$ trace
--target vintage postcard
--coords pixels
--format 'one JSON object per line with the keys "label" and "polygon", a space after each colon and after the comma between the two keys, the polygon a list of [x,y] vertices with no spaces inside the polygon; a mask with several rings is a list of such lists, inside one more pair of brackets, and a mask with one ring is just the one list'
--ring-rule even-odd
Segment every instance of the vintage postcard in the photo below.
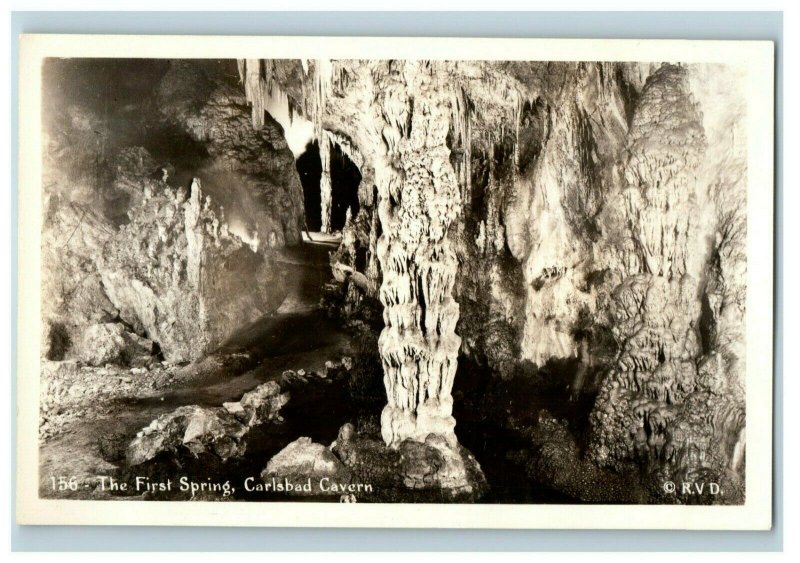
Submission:
{"label": "vintage postcard", "polygon": [[30,36],[21,37],[19,226],[18,521],[25,524],[89,524],[382,527],[768,529],[772,508],[773,44],[768,42],[276,37]]}

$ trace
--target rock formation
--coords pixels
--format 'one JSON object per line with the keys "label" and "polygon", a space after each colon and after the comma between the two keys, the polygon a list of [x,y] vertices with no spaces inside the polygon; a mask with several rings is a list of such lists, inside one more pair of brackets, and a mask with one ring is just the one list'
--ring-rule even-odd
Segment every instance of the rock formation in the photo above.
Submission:
{"label": "rock formation", "polygon": [[349,471],[329,449],[323,445],[314,443],[308,437],[301,437],[288,445],[271,459],[262,473],[261,477],[266,483],[270,483],[274,480],[287,481],[295,487],[288,493],[303,495],[324,494],[334,488],[341,488],[350,484],[352,478]]}
{"label": "rock formation", "polygon": [[126,461],[129,466],[136,466],[151,460],[165,451],[175,451],[179,448],[184,448],[193,455],[210,453],[223,459],[243,455],[246,445],[242,439],[248,428],[223,409],[194,406],[185,406],[160,417],[139,432],[126,451]]}
{"label": "rock formation", "polygon": [[[461,340],[455,333],[459,307],[451,295],[458,265],[450,237],[450,226],[460,214],[459,187],[447,141],[454,115],[460,112],[459,93],[452,88],[447,65],[423,61],[371,61],[332,65],[324,61],[316,61],[300,86],[304,97],[299,101],[322,137],[322,130],[330,131],[362,164],[362,177],[373,180],[378,201],[364,202],[376,206],[382,234],[375,237],[374,253],[383,272],[379,297],[384,306],[385,327],[379,340],[388,402],[382,413],[382,435],[388,446],[396,448],[408,438],[422,443],[431,434],[440,436],[454,450],[458,447],[452,415],[452,387]],[[247,60],[242,76],[255,113],[262,111],[264,92],[279,85],[281,77],[290,73],[274,70],[264,78],[249,69],[255,62]],[[340,113],[327,107],[353,91],[352,109]],[[351,125],[343,131],[329,124],[328,118]],[[287,68],[272,61],[264,65],[268,69]],[[365,191],[370,199],[374,190],[369,186]]]}
{"label": "rock formation", "polygon": [[271,381],[261,385],[246,393],[236,402],[228,402],[223,404],[223,408],[250,427],[277,419],[281,407],[289,401],[289,393],[283,391],[278,383]]}
{"label": "rock formation", "polygon": [[171,361],[192,360],[211,350],[239,328],[278,308],[285,295],[284,283],[269,253],[231,233],[225,220],[220,221],[210,208],[211,199],[203,194],[198,180],[192,182],[190,195],[180,190],[149,198],[142,208],[134,209],[130,223],[121,227],[111,243],[99,266],[103,286],[110,300],[118,306],[120,317],[133,326],[136,331],[146,334],[159,343],[166,358]]}
{"label": "rock formation", "polygon": [[395,448],[387,448],[381,440],[356,432],[352,424],[345,424],[339,431],[337,439],[331,448],[352,474],[354,482],[368,483],[373,486],[376,498],[395,501],[407,499],[418,502],[426,498],[432,502],[475,501],[486,492],[487,483],[479,465],[471,453],[457,443],[454,447],[440,434],[429,434],[424,441],[406,439]]}
{"label": "rock formation", "polygon": [[255,231],[263,244],[274,249],[299,242],[304,213],[302,192],[292,153],[280,125],[266,114],[261,125],[254,129],[244,93],[228,74],[222,74],[213,62],[193,61],[174,61],[160,82],[158,94],[160,112],[166,120],[182,130],[204,149],[208,155],[192,173],[203,180],[204,188],[218,205],[224,206],[232,231],[249,236]]}
{"label": "rock formation", "polygon": [[[701,224],[705,200],[718,189],[705,175],[707,143],[699,104],[692,99],[687,68],[665,65],[651,75],[644,86],[628,135],[621,188],[611,195],[604,236],[624,243],[606,256],[610,269],[621,282],[612,289],[604,313],[620,349],[599,393],[593,418],[594,440],[589,450],[601,466],[634,460],[656,471],[657,479],[670,478],[693,479],[702,471],[719,481],[741,481],[741,474],[731,473],[744,421],[743,383],[729,366],[744,356],[729,353],[727,363],[721,356],[724,345],[713,336],[721,322],[712,303],[717,303],[719,251],[724,239],[743,235],[741,226],[725,220],[731,218],[721,208],[723,222],[711,222],[712,229],[724,229],[717,233]],[[741,302],[734,298],[730,308],[741,312]],[[738,270],[735,285],[745,279]],[[715,239],[709,253],[707,238]],[[729,228],[738,234],[725,235]]]}
{"label": "rock formation", "polygon": [[467,355],[505,378],[526,363],[542,366],[559,359],[579,358],[583,370],[599,371],[602,380],[592,417],[591,458],[600,466],[619,468],[632,461],[650,466],[654,472],[740,468],[743,448],[744,189],[745,167],[741,100],[731,68],[665,64],[390,61],[273,61],[259,61],[258,89],[252,61],[241,62],[248,99],[258,113],[264,91],[279,90],[293,108],[315,124],[316,135],[345,147],[361,167],[360,213],[347,224],[333,264],[337,278],[349,282],[348,299],[380,298],[386,323],[379,340],[388,400],[382,422],[384,441],[395,449],[407,437],[422,443],[432,431],[455,445],[450,393],[459,353]]}
{"label": "rock formation", "polygon": [[384,279],[380,291],[386,325],[379,342],[389,403],[382,413],[382,433],[387,444],[394,447],[407,438],[423,441],[431,433],[443,435],[455,446],[451,393],[460,340],[455,331],[459,307],[451,296],[458,264],[447,232],[459,212],[455,173],[449,161],[450,151],[446,144],[451,100],[440,75],[422,63],[405,62],[391,65],[377,83],[381,116],[379,126],[385,142],[385,153],[375,161],[375,180],[378,192],[378,208],[383,234],[376,245]]}
{"label": "rock formation", "polygon": [[282,393],[279,385],[272,381],[262,385],[247,393],[237,402],[225,403],[223,407],[183,406],[157,418],[139,432],[127,447],[125,457],[128,466],[137,466],[153,459],[165,452],[179,454],[183,451],[195,456],[206,453],[214,455],[223,460],[234,457],[241,457],[246,450],[246,436],[252,427],[277,419],[281,408],[289,399],[289,393]]}
{"label": "rock formation", "polygon": [[80,341],[76,346],[78,356],[91,366],[102,366],[106,364],[119,364],[127,366],[140,366],[146,364],[151,358],[153,351],[153,342],[128,331],[122,323],[105,323],[90,325],[84,330]]}
{"label": "rock formation", "polygon": [[[45,75],[63,82],[62,97],[47,101],[46,115],[44,261],[50,275],[44,276],[45,354],[50,359],[78,358],[93,364],[102,361],[127,363],[129,354],[122,343],[151,341],[151,352],[173,362],[193,360],[210,351],[243,325],[277,309],[287,293],[283,274],[275,262],[276,250],[299,241],[303,214],[302,193],[293,158],[278,124],[271,120],[255,131],[242,90],[226,76],[224,65],[217,61],[176,61],[155,66],[154,76],[136,69],[141,80],[150,81],[147,92],[129,101],[126,90],[117,97],[95,101],[78,96],[87,75],[80,68],[103,63],[50,63]],[[106,350],[102,359],[84,340],[98,335],[110,323],[117,323],[116,351]],[[132,120],[129,113],[141,110],[141,120]],[[111,72],[91,68],[94,73]]]}

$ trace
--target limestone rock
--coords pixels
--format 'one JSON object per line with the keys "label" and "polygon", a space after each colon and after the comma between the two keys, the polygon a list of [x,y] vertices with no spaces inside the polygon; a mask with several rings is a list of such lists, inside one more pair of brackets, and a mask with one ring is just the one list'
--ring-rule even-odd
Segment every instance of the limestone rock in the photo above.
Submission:
{"label": "limestone rock", "polygon": [[[276,264],[275,250],[299,240],[303,214],[302,193],[292,154],[277,122],[255,132],[244,96],[222,61],[166,61],[154,64],[140,77],[145,95],[123,102],[115,98],[100,106],[94,96],[69,96],[48,100],[44,175],[45,207],[43,251],[46,333],[42,335],[44,354],[54,360],[75,357],[68,344],[78,343],[85,326],[119,319],[157,344],[168,361],[191,361],[212,350],[240,327],[276,309],[287,294],[282,271]],[[123,62],[118,65],[54,61],[47,70],[68,91],[83,91],[88,76],[101,75],[111,84],[132,68]],[[193,178],[203,178],[205,190],[195,192],[189,188]]]}
{"label": "limestone rock", "polygon": [[359,482],[371,483],[384,498],[404,499],[417,498],[414,494],[433,495],[425,498],[436,499],[446,502],[458,500],[477,500],[487,491],[487,483],[479,464],[467,450],[458,444],[453,446],[445,436],[430,434],[423,443],[406,439],[395,449],[387,447],[378,440],[357,433],[351,424],[344,424],[332,449],[350,470]]}
{"label": "limestone rock", "polygon": [[[603,375],[592,419],[591,458],[600,465],[621,466],[633,460],[683,471],[694,455],[720,471],[742,457],[745,263],[744,181],[746,170],[743,96],[734,87],[733,70],[716,65],[497,62],[329,61],[245,61],[240,62],[240,73],[257,122],[267,91],[278,89],[315,124],[317,134],[348,140],[363,173],[359,214],[347,225],[331,268],[343,286],[341,311],[359,306],[375,286],[384,309],[384,326],[379,344],[389,400],[382,419],[385,441],[397,449],[406,437],[422,444],[429,432],[442,433],[454,445],[450,390],[458,353],[464,353],[504,377],[525,361],[540,365],[577,356],[582,366],[595,365]],[[708,408],[715,423],[691,415]]]}
{"label": "limestone rock", "polygon": [[[729,254],[741,232],[741,223],[719,201],[714,205],[720,226],[709,262],[702,240],[710,235],[701,231],[716,222],[699,220],[707,210],[697,202],[708,201],[705,189],[719,190],[718,163],[708,164],[707,144],[699,105],[690,94],[689,72],[685,68],[666,65],[649,75],[634,114],[628,141],[628,158],[623,173],[627,185],[612,198],[602,221],[607,243],[613,243],[604,256],[611,270],[617,272],[617,284],[601,302],[607,324],[620,348],[600,391],[591,417],[593,433],[589,454],[602,466],[618,467],[635,459],[653,472],[654,480],[676,479],[688,472],[706,471],[715,480],[741,480],[742,475],[734,475],[744,421],[744,400],[737,365],[744,351],[733,352],[715,331],[729,324],[718,313],[721,294],[727,293],[732,306],[726,310],[737,316],[736,292],[719,292],[720,265],[727,260],[717,253]],[[710,165],[716,186],[709,189],[702,183]],[[741,270],[731,278],[744,280]]]}
{"label": "limestone rock", "polygon": [[478,497],[485,489],[485,479],[479,465],[472,455],[460,445],[452,446],[444,435],[429,434],[423,443],[407,440],[400,445],[400,473],[406,486],[413,489],[437,488],[447,491],[454,496],[467,496]]}
{"label": "limestone rock", "polygon": [[120,323],[92,324],[84,330],[76,351],[77,357],[89,365],[94,366],[102,366],[109,363],[130,366],[141,366],[150,361],[153,347],[152,341],[130,332]]}
{"label": "limestone rock", "polygon": [[334,454],[328,448],[323,445],[312,442],[309,437],[301,437],[288,445],[271,459],[260,476],[265,482],[269,483],[273,480],[281,481],[285,480],[292,484],[311,484],[310,491],[303,488],[290,492],[294,494],[327,494],[320,488],[320,480],[325,479],[328,484],[346,485],[351,482],[351,473]]}
{"label": "limestone rock", "polygon": [[76,357],[75,346],[80,344],[84,331],[93,324],[112,322],[118,315],[118,311],[108,298],[95,264],[94,257],[102,253],[113,227],[89,206],[70,201],[65,194],[45,194],[46,217],[42,234],[42,260],[48,274],[42,276],[43,308],[43,324],[47,329],[43,335],[42,349],[49,360],[62,360]]}
{"label": "limestone rock", "polygon": [[[61,361],[42,361],[39,397],[40,413],[40,436],[45,439],[70,431],[73,424],[109,416],[118,410],[117,401],[148,397],[152,397],[153,390],[160,389],[176,383],[175,366],[165,367],[150,363],[148,368],[131,368],[107,363],[102,367],[92,367],[77,359]],[[131,436],[127,436],[126,446]]]}
{"label": "limestone rock", "polygon": [[212,61],[174,60],[158,86],[161,113],[205,147],[210,157],[195,174],[203,178],[206,189],[216,203],[224,207],[235,231],[256,231],[261,242],[274,249],[299,243],[304,214],[302,189],[292,153],[288,146],[280,125],[268,114],[263,114],[263,126],[254,129],[244,90]]}
{"label": "limestone rock", "polygon": [[99,272],[106,292],[124,320],[159,343],[166,359],[172,362],[192,360],[212,350],[236,330],[279,307],[285,295],[285,284],[270,255],[253,249],[238,237],[231,234],[209,206],[209,201],[202,193],[199,181],[193,181],[190,194],[165,188],[162,195],[152,197],[140,207],[132,209],[130,223],[121,227],[112,239],[105,253],[97,257]]}
{"label": "limestone rock", "polygon": [[278,419],[280,408],[289,401],[289,393],[282,393],[278,383],[271,381],[257,387],[243,395],[240,401],[224,403],[223,407],[231,414],[248,426],[252,426]]}
{"label": "limestone rock", "polygon": [[182,447],[195,455],[211,452],[223,460],[243,455],[246,448],[245,436],[254,426],[280,419],[280,408],[289,401],[289,393],[282,393],[279,385],[272,380],[244,394],[238,402],[225,402],[222,407],[202,407],[194,405],[181,407],[154,420],[146,427],[141,430],[127,448],[126,457],[129,465],[137,465],[154,458],[163,451],[179,452]]}
{"label": "limestone rock", "polygon": [[[349,371],[352,396],[372,396],[374,376],[383,371],[387,404],[381,419],[383,440],[344,429],[333,449],[352,473],[402,491],[480,491],[480,469],[455,439],[452,388],[460,353],[503,378],[571,358],[598,375],[585,458],[563,424],[546,414],[530,433],[538,458],[524,463],[529,475],[540,476],[573,494],[596,500],[586,491],[607,482],[608,473],[640,466],[644,480],[681,479],[707,474],[742,482],[745,450],[746,159],[745,105],[728,68],[719,65],[512,61],[258,60],[238,61],[239,84],[231,61],[163,61],[155,79],[157,115],[142,130],[173,134],[168,143],[185,149],[174,164],[158,152],[159,140],[116,139],[108,125],[125,112],[102,117],[80,102],[50,113],[45,142],[45,355],[52,360],[70,359],[87,347],[82,332],[119,321],[158,344],[168,361],[192,360],[214,349],[235,329],[276,308],[285,293],[275,251],[298,240],[303,216],[300,187],[283,122],[269,116],[277,107],[310,123],[322,157],[322,218],[325,225],[331,201],[330,154],[345,153],[361,172],[358,214],[348,217],[330,267],[336,283],[327,285],[325,303],[345,321],[382,334],[369,348],[380,351],[380,366],[330,363],[326,377]],[[245,427],[274,419],[286,397],[272,386],[262,386],[213,415]],[[102,339],[90,362],[116,355],[116,336]],[[284,373],[284,380],[306,382],[305,372]],[[58,382],[58,397],[82,391]],[[75,376],[76,366],[53,369]]]}
{"label": "limestone rock", "polygon": [[136,438],[126,448],[126,459],[129,466],[139,465],[154,458],[164,451],[177,452],[182,449],[196,456],[205,453],[214,454],[223,460],[244,454],[246,444],[242,439],[249,428],[222,408],[207,408],[193,405],[179,408],[172,412],[159,417],[138,433]]}

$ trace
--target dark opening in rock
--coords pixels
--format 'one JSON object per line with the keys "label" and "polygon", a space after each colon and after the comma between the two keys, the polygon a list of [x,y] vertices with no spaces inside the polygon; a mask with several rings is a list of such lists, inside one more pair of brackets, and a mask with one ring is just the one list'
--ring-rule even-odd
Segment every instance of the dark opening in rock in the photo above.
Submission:
{"label": "dark opening in rock", "polygon": [[338,146],[334,145],[331,152],[331,172],[332,194],[331,225],[332,231],[340,230],[344,227],[347,209],[350,208],[352,216],[355,217],[359,211],[358,188],[361,181],[361,174],[357,166],[340,150]]}
{"label": "dark opening in rock", "polygon": [[320,182],[322,171],[319,150],[319,146],[317,142],[312,142],[307,145],[305,152],[297,158],[296,165],[302,186],[303,190],[305,213],[307,228],[311,231],[319,231],[321,227],[321,205]]}
{"label": "dark opening in rock", "polygon": [[[344,227],[348,207],[353,217],[359,212],[358,189],[361,179],[361,174],[358,168],[336,144],[331,147],[330,165],[331,187],[331,209],[330,226],[332,231],[339,231]],[[306,150],[296,161],[296,165],[303,189],[307,227],[311,231],[321,231],[321,201],[320,182],[322,174],[322,166],[320,158],[319,144],[315,141],[307,145]]]}
{"label": "dark opening in rock", "polygon": [[53,361],[59,361],[63,360],[72,343],[70,336],[66,327],[63,323],[57,322],[51,323],[48,339],[48,350],[46,356],[47,359]]}

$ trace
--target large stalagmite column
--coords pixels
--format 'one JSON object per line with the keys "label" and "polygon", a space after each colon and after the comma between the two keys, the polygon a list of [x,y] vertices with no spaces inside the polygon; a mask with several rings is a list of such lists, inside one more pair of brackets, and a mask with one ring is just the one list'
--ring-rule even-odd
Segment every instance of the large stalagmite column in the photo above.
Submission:
{"label": "large stalagmite column", "polygon": [[[350,134],[364,144],[363,151],[373,163],[381,235],[375,246],[383,277],[379,296],[384,308],[385,327],[379,340],[388,403],[381,414],[382,437],[393,448],[408,438],[422,442],[431,434],[440,435],[457,452],[451,394],[461,339],[454,333],[460,310],[452,295],[458,264],[447,232],[460,213],[461,195],[446,140],[452,124],[462,144],[468,128],[462,123],[468,103],[444,63],[420,61],[376,61],[352,65],[353,77],[361,73],[364,112],[358,112]],[[311,119],[319,142],[323,171],[321,184],[322,231],[330,229],[330,139],[323,127],[333,86],[341,87],[339,68],[329,61],[317,60],[306,85]],[[261,110],[250,83],[260,82],[260,66],[249,60],[239,67],[255,112]],[[455,470],[460,462],[448,462],[453,484],[458,476]],[[465,182],[469,184],[468,161]]]}
{"label": "large stalagmite column", "polygon": [[[335,138],[339,147],[357,146],[368,187],[374,177],[376,214],[372,218],[370,253],[379,262],[382,282],[378,295],[384,307],[384,328],[378,341],[388,402],[381,415],[381,435],[389,448],[400,450],[400,463],[390,454],[384,460],[409,488],[438,488],[460,498],[477,498],[485,489],[486,482],[477,460],[455,439],[452,391],[461,341],[455,332],[460,310],[452,295],[459,263],[448,233],[459,215],[462,198],[448,145],[448,133],[454,129],[454,144],[469,144],[466,114],[469,103],[446,63],[415,61],[316,61],[313,69],[304,68],[303,90],[307,108],[319,143],[323,167],[329,170],[330,142]],[[329,173],[323,171],[322,187],[323,230],[329,227]],[[352,440],[352,456],[375,455],[374,450],[359,452],[359,445],[371,442]],[[255,79],[246,63],[242,75]],[[377,263],[371,262],[368,269],[378,276]],[[468,161],[464,181],[469,184]],[[342,437],[340,449],[350,443]],[[347,84],[355,85],[348,93]]]}
{"label": "large stalagmite column", "polygon": [[448,229],[459,213],[459,190],[446,141],[451,116],[449,86],[429,63],[414,61],[392,61],[387,72],[376,76],[378,101],[374,117],[383,138],[384,154],[377,159],[375,174],[383,233],[378,242],[378,254],[383,274],[380,298],[384,306],[385,327],[379,340],[388,400],[381,417],[382,436],[388,445],[396,446],[408,438],[423,442],[430,433],[443,435],[452,446],[456,445],[451,393],[461,339],[454,333],[460,310],[452,295],[458,260],[448,239]]}

